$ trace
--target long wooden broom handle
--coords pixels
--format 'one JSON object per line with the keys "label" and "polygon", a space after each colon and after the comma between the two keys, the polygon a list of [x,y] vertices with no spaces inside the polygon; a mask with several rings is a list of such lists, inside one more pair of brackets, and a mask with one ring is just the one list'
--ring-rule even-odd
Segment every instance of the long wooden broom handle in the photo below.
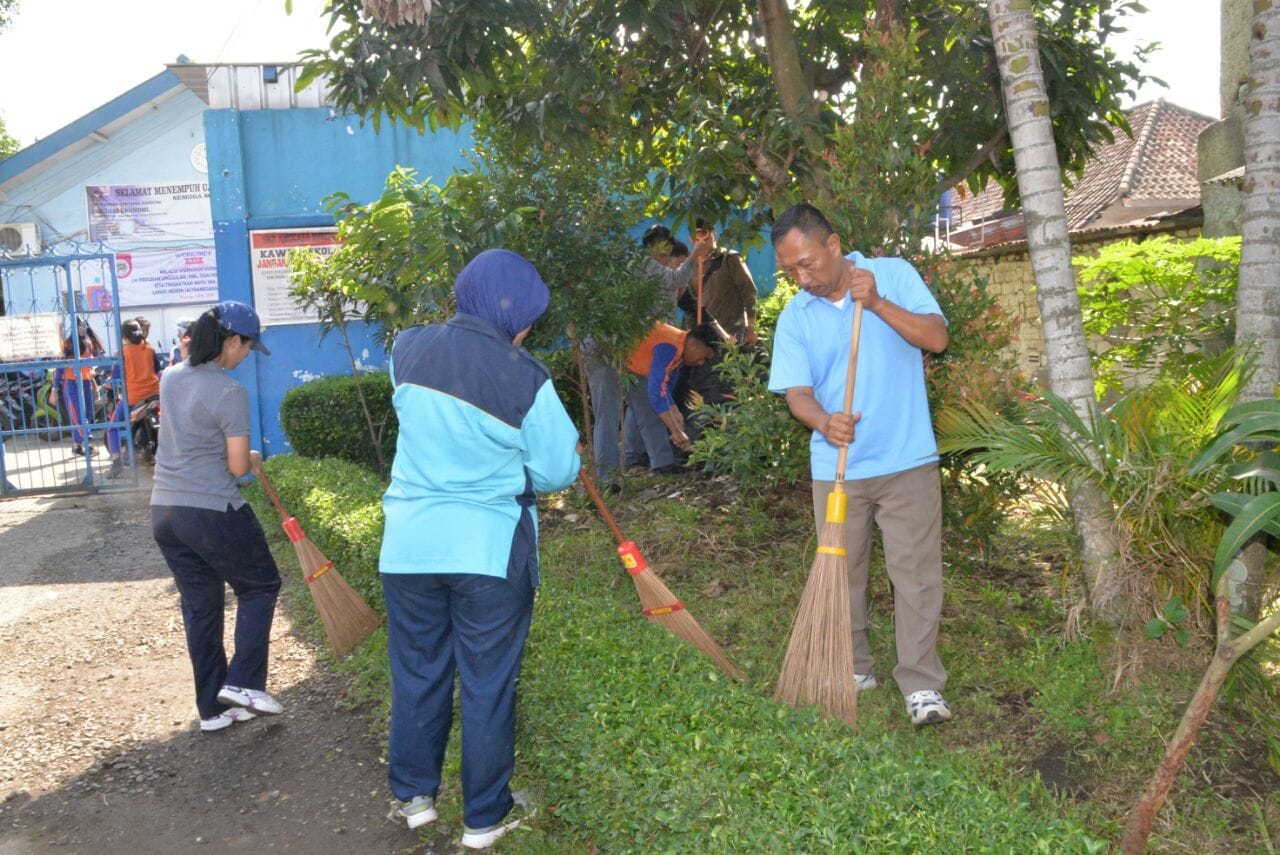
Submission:
{"label": "long wooden broom handle", "polygon": [[696,324],[701,325],[703,316],[703,279],[704,261],[700,256],[697,260],[697,280],[696,299]]}
{"label": "long wooden broom handle", "polygon": [[254,473],[258,478],[263,488],[277,510],[283,522],[290,518],[273,486],[267,477],[260,463],[255,462],[252,467]]}
{"label": "long wooden broom handle", "polygon": [[611,530],[620,546],[624,544],[626,539],[608,509],[598,489],[593,480],[587,473],[586,469],[582,468],[579,472],[579,479],[591,497],[601,515]]}
{"label": "long wooden broom handle", "polygon": [[[852,415],[852,404],[854,395],[863,308],[863,304],[860,299],[855,304],[844,398],[842,412],[846,415]],[[835,481],[837,489],[841,489],[845,478],[845,469],[848,452],[848,445],[839,448],[837,460]]]}

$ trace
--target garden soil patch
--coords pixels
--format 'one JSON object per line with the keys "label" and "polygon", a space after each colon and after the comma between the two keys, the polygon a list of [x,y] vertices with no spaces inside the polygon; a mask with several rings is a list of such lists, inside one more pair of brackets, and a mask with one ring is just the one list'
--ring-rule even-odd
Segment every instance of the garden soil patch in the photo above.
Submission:
{"label": "garden soil patch", "polygon": [[[282,607],[273,627],[269,687],[287,710],[281,717],[255,719],[209,735],[199,732],[176,590],[148,529],[149,482],[140,490],[111,496],[18,499],[0,503],[0,757],[0,855],[40,855],[44,853],[234,853],[272,851],[350,854],[425,851],[416,834],[387,820],[388,798],[380,749],[359,712],[342,705],[343,684],[318,661],[314,644],[295,635]],[[444,838],[427,851],[451,851]]]}

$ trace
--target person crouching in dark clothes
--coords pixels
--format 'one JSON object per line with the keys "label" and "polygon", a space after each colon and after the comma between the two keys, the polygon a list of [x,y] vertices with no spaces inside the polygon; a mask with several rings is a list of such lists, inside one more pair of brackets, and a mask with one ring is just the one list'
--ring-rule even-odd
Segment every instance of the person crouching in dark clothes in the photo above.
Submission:
{"label": "person crouching in dark clothes", "polygon": [[459,274],[455,286],[458,313],[446,323],[410,328],[397,337],[390,360],[393,402],[401,426],[389,486],[383,501],[385,527],[379,563],[388,619],[387,643],[392,687],[388,781],[396,802],[392,813],[414,829],[434,820],[442,767],[452,722],[455,670],[461,675],[463,847],[484,849],[528,815],[509,787],[514,768],[516,688],[538,580],[536,493],[563,489],[578,474],[577,433],[543,365],[520,346],[530,328],[547,308],[550,293],[532,264],[513,252],[494,249],[480,253]]}

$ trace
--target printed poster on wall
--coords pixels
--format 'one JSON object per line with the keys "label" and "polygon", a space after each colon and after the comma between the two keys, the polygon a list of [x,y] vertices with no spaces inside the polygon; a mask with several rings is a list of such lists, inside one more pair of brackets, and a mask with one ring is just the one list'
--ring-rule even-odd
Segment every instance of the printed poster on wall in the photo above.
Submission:
{"label": "printed poster on wall", "polygon": [[210,246],[153,251],[116,253],[118,292],[121,307],[209,303],[217,302],[219,296],[215,249]]}
{"label": "printed poster on wall", "polygon": [[62,353],[61,315],[57,313],[41,313],[37,314],[0,316],[0,360],[9,361],[60,357]]}
{"label": "printed poster on wall", "polygon": [[264,326],[316,322],[316,315],[310,310],[304,309],[290,293],[292,285],[289,278],[288,254],[295,249],[308,249],[320,255],[331,255],[337,248],[336,227],[282,230],[258,230],[249,232],[254,304]]}
{"label": "printed poster on wall", "polygon": [[209,239],[213,236],[208,181],[182,183],[117,185],[85,185],[90,242],[97,242],[196,239]]}

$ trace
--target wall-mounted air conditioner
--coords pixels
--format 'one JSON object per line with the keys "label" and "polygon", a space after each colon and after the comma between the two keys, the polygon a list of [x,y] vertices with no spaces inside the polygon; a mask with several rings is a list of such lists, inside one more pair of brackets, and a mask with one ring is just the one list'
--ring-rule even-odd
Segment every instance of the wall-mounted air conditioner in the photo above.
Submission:
{"label": "wall-mounted air conditioner", "polygon": [[0,223],[0,254],[5,252],[16,255],[36,254],[42,250],[39,231],[36,223]]}

